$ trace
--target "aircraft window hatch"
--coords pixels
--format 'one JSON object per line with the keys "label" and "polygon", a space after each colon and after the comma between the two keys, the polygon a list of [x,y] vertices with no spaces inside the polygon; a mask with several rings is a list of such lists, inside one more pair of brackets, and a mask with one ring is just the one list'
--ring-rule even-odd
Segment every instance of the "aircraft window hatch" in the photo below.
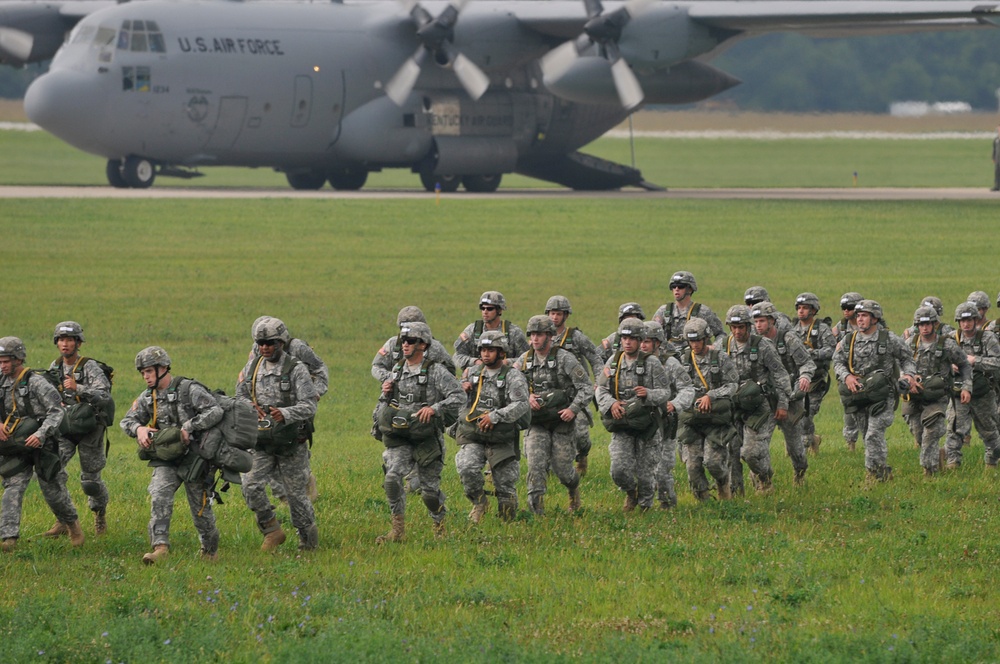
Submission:
{"label": "aircraft window hatch", "polygon": [[124,20],[118,33],[117,46],[118,50],[137,52],[166,53],[166,43],[156,21]]}
{"label": "aircraft window hatch", "polygon": [[96,26],[90,25],[80,25],[71,35],[70,40],[70,44],[87,43],[93,40],[97,30]]}
{"label": "aircraft window hatch", "polygon": [[122,68],[122,89],[127,92],[132,91],[145,92],[149,92],[151,88],[151,72],[149,67],[131,67],[127,66]]}
{"label": "aircraft window hatch", "polygon": [[144,52],[148,50],[147,34],[143,32],[134,32],[132,38],[131,50],[134,52]]}

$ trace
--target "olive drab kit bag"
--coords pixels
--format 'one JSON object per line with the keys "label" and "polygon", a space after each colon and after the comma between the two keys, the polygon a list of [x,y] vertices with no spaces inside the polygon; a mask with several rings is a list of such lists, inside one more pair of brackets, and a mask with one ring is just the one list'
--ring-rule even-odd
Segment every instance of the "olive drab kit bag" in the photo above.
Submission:
{"label": "olive drab kit bag", "polygon": [[29,393],[28,382],[33,373],[30,369],[24,368],[14,382],[12,399],[13,409],[8,413],[3,403],[0,401],[0,416],[2,416],[2,425],[8,437],[6,441],[0,441],[0,456],[6,457],[0,467],[0,476],[7,478],[33,467],[39,478],[49,482],[55,480],[61,468],[54,437],[41,447],[28,447],[26,443],[28,438],[39,430],[41,423],[35,414],[28,398]]}
{"label": "olive drab kit bag", "polygon": [[[115,403],[113,398],[89,400],[82,400],[78,395],[73,403],[66,406],[58,431],[60,435],[76,443],[83,437],[91,433],[100,426],[111,427],[115,420]],[[93,360],[103,372],[112,386],[114,382],[114,368],[97,359],[81,356],[67,374],[61,359],[57,360],[57,367],[53,368],[41,373],[59,392],[63,397],[64,389],[63,382],[66,376],[71,374],[77,382],[83,382],[83,368],[87,362]],[[109,451],[110,439],[105,431],[105,454]]]}
{"label": "olive drab kit bag", "polygon": [[[651,436],[660,425],[660,416],[656,407],[646,405],[642,399],[634,397],[624,402],[625,415],[620,419],[614,419],[610,412],[601,415],[602,423],[607,431],[614,433],[619,432],[645,438]],[[613,383],[613,392],[615,399],[621,401],[618,379],[621,367],[621,359],[624,354],[624,350],[618,350],[610,367]],[[636,373],[639,386],[645,386],[646,368],[646,360],[649,355],[640,351],[636,363]]]}
{"label": "olive drab kit bag", "polygon": [[311,440],[312,428],[311,422],[277,422],[267,414],[269,407],[287,407],[291,405],[291,373],[298,362],[289,353],[283,353],[279,386],[281,394],[281,404],[262,404],[258,401],[256,391],[257,371],[264,358],[260,355],[256,358],[250,370],[251,382],[251,401],[265,416],[261,419],[256,419],[257,432],[256,448],[266,453],[285,457],[293,453],[297,444],[302,440]]}

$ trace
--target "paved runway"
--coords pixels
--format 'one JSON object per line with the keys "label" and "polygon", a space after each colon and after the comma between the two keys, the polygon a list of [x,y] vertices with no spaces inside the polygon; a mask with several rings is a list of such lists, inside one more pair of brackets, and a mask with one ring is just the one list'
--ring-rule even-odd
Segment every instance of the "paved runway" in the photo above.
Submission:
{"label": "paved runway", "polygon": [[[579,192],[560,189],[503,189],[493,194],[473,194],[462,192],[442,195],[442,199],[467,200],[483,199],[496,200],[526,199],[553,200],[572,198],[703,199],[820,200],[994,200],[1000,202],[1000,193],[992,192],[985,188],[785,188],[769,189],[747,188],[717,189],[675,189],[659,192],[650,192],[634,189],[604,192]],[[426,199],[435,195],[419,190],[386,190],[368,189],[356,192],[344,192],[327,189],[316,191],[299,191],[283,188],[251,188],[153,187],[145,190],[117,189],[107,186],[0,186],[0,198],[36,198],[183,199],[266,199],[270,198],[352,200],[379,199]]]}

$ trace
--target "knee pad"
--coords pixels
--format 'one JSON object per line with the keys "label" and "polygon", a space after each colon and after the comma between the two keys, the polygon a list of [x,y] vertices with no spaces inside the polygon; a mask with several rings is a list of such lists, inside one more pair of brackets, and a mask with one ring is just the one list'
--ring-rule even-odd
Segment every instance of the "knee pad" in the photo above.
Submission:
{"label": "knee pad", "polygon": [[102,487],[100,482],[93,480],[81,480],[81,486],[84,494],[88,496],[95,497],[100,496]]}

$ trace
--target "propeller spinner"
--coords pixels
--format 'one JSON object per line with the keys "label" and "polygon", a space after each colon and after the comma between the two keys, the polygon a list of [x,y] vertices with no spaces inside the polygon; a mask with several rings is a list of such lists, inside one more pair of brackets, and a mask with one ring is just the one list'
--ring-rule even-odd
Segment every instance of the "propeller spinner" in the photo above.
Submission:
{"label": "propeller spinner", "polygon": [[575,40],[563,44],[546,54],[540,63],[544,78],[548,81],[557,80],[570,69],[584,51],[593,44],[598,46],[600,56],[609,62],[616,90],[623,107],[629,110],[639,105],[644,97],[640,84],[626,61],[622,58],[618,43],[623,30],[630,20],[639,14],[655,0],[632,0],[619,9],[605,14],[600,0],[584,0],[588,18],[581,35]]}
{"label": "propeller spinner", "polygon": [[454,0],[435,18],[415,0],[404,1],[417,28],[416,32],[420,45],[415,52],[400,68],[385,86],[386,95],[401,107],[414,87],[428,56],[432,57],[439,66],[451,68],[468,94],[474,99],[479,99],[489,86],[489,78],[474,63],[455,48],[453,44],[455,23],[466,0]]}

